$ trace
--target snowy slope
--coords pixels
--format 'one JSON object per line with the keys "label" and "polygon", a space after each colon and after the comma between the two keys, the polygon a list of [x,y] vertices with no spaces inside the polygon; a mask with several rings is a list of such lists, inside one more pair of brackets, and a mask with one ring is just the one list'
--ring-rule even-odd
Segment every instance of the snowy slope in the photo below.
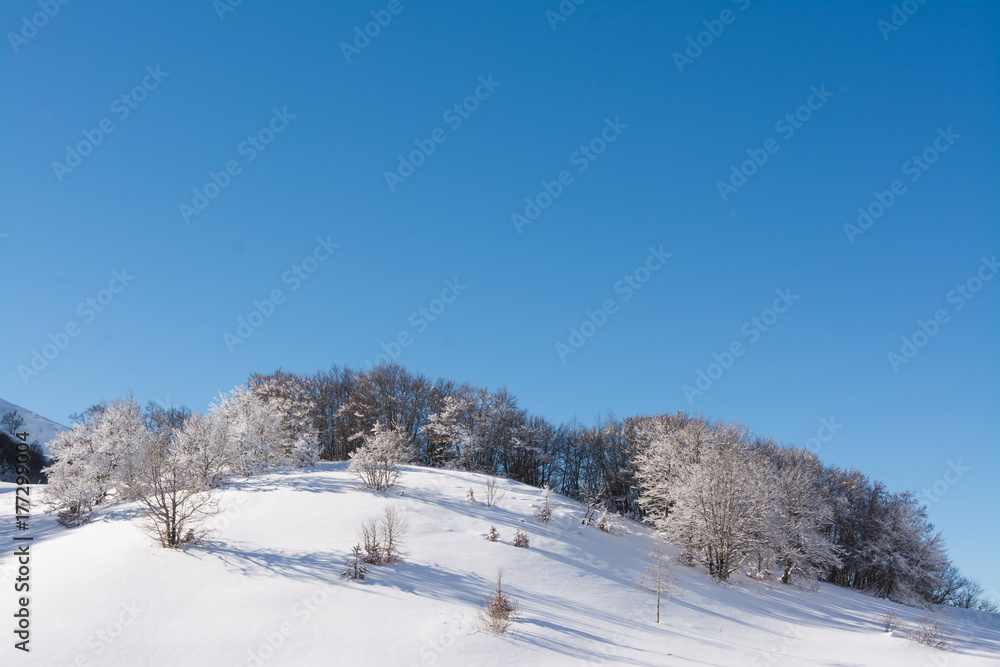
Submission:
{"label": "snowy slope", "polygon": [[34,412],[0,398],[0,416],[15,409],[25,422],[21,430],[26,430],[29,434],[29,442],[39,442],[47,456],[49,451],[47,445],[60,431],[68,430],[68,428]]}
{"label": "snowy slope", "polygon": [[[653,541],[645,528],[631,523],[632,535],[617,537],[580,525],[581,505],[556,497],[553,521],[542,525],[531,514],[542,503],[540,490],[501,480],[506,495],[495,508],[464,502],[470,485],[482,500],[482,477],[453,471],[408,467],[399,489],[383,494],[362,491],[340,463],[237,481],[221,495],[226,513],[215,519],[216,534],[203,546],[175,552],[154,546],[125,507],[107,508],[89,525],[73,530],[60,529],[48,515],[32,519],[32,653],[14,651],[9,634],[0,650],[3,665],[253,666],[368,665],[723,665],[915,666],[947,664],[951,667],[1000,665],[999,617],[951,609],[947,619],[960,637],[955,649],[946,654],[876,630],[871,618],[891,608],[908,621],[923,613],[824,584],[818,592],[736,578],[731,584],[713,584],[701,568],[676,568],[676,597],[664,604],[662,623],[656,624],[653,598],[634,587]],[[390,504],[404,510],[410,527],[406,563],[374,569],[366,582],[347,583],[338,576],[363,518]],[[504,567],[508,592],[519,600],[523,614],[512,635],[496,637],[475,630],[475,606],[491,589],[493,571]],[[5,546],[0,573],[0,614],[9,620],[14,609],[10,548]],[[13,486],[0,486],[0,544],[12,545]],[[528,550],[511,546],[515,527],[524,526],[532,539]],[[484,539],[491,523],[501,532],[500,544]]]}

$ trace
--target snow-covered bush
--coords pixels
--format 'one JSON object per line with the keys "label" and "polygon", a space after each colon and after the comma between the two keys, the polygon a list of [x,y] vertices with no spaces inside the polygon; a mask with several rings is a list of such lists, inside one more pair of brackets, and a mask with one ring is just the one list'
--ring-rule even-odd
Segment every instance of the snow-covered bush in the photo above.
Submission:
{"label": "snow-covered bush", "polygon": [[491,525],[489,531],[487,535],[487,540],[492,541],[490,542],[495,542],[499,541],[500,537],[499,533],[494,525]]}
{"label": "snow-covered bush", "polygon": [[600,531],[617,536],[622,536],[631,534],[624,520],[620,515],[602,511],[594,524]]}
{"label": "snow-covered bush", "polygon": [[543,523],[547,523],[551,520],[552,514],[551,496],[552,490],[549,485],[545,485],[543,498],[544,498],[543,507],[536,509],[534,514],[537,519]]}
{"label": "snow-covered bush", "polygon": [[496,577],[496,590],[482,602],[479,609],[479,616],[480,628],[485,631],[497,634],[505,633],[515,622],[519,614],[518,602],[506,594],[502,587],[503,571],[498,571]]}
{"label": "snow-covered bush", "polygon": [[363,445],[356,451],[351,454],[350,472],[359,477],[366,487],[379,491],[393,487],[401,474],[401,466],[409,461],[410,454],[408,441],[403,433],[395,429],[387,429],[381,422],[376,422],[370,435],[365,436]]}
{"label": "snow-covered bush", "polygon": [[529,538],[526,532],[521,528],[517,528],[515,532],[514,543],[514,547],[529,547]]}

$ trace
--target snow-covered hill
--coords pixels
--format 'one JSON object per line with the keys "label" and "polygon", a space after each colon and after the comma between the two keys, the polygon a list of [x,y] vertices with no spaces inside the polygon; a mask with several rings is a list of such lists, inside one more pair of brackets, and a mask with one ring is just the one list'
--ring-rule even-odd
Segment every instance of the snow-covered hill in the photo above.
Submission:
{"label": "snow-covered hill", "polygon": [[48,456],[48,443],[61,431],[69,430],[67,427],[6,400],[0,398],[0,416],[8,412],[16,411],[25,420],[21,430],[25,430],[30,434],[29,441],[33,442],[37,441]]}
{"label": "snow-covered hill", "polygon": [[[632,523],[630,535],[614,536],[580,524],[582,505],[557,497],[551,523],[539,523],[532,511],[543,503],[541,490],[501,480],[506,494],[495,507],[465,502],[470,486],[481,501],[483,477],[449,470],[408,467],[398,489],[382,494],[360,490],[342,463],[236,481],[220,495],[225,512],[214,519],[215,533],[203,546],[170,552],[152,544],[126,506],[103,509],[89,526],[65,531],[48,515],[33,518],[31,556],[31,654],[13,650],[9,632],[1,650],[4,665],[250,666],[373,665],[544,665],[899,666],[948,665],[954,667],[1000,665],[1000,627],[997,616],[951,609],[942,612],[958,639],[953,650],[944,653],[880,631],[871,619],[889,609],[909,623],[926,613],[827,585],[815,592],[795,587],[762,584],[739,577],[727,584],[712,583],[702,568],[675,567],[675,596],[664,604],[661,623],[655,624],[654,597],[634,587],[655,543],[645,527]],[[339,575],[363,519],[390,504],[403,511],[409,524],[405,563],[372,569],[366,582],[346,582]],[[510,635],[497,637],[476,630],[476,606],[491,590],[496,569],[505,570],[505,589],[520,602],[521,616]],[[14,609],[12,548],[6,546],[0,573],[0,613],[9,620]],[[13,486],[0,486],[0,543],[12,545]],[[511,545],[515,528],[523,526],[531,538],[529,549]],[[484,539],[492,523],[502,534],[499,544]]]}

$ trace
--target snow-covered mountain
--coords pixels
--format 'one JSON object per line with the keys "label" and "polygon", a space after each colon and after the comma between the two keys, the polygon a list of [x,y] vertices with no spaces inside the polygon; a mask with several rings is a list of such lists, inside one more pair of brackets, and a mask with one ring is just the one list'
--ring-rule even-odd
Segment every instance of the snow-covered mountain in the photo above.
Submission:
{"label": "snow-covered mountain", "polygon": [[[890,610],[909,624],[929,613],[828,585],[810,589],[758,582],[735,575],[728,584],[712,583],[704,569],[675,566],[672,596],[663,603],[661,623],[655,623],[655,597],[635,587],[656,543],[645,526],[629,522],[630,535],[615,536],[581,524],[583,505],[555,496],[552,521],[542,524],[533,513],[544,502],[541,490],[500,479],[505,494],[496,506],[485,506],[484,477],[458,471],[407,467],[398,488],[382,494],[360,490],[342,462],[276,473],[236,481],[219,495],[224,512],[211,520],[215,531],[202,545],[175,552],[159,548],[142,530],[128,505],[101,509],[91,524],[71,530],[59,528],[50,514],[33,516],[31,555],[31,653],[23,654],[5,643],[4,665],[294,666],[571,665],[783,666],[962,667],[1000,665],[1000,616],[955,609],[940,610],[956,641],[947,653],[908,641],[901,630],[886,634],[872,620]],[[390,505],[403,512],[409,525],[404,563],[371,569],[365,582],[348,582],[339,576],[363,520]],[[493,589],[496,569],[503,568],[505,590],[520,603],[521,614],[510,635],[495,636],[477,630],[476,606]],[[0,590],[10,591],[16,567],[6,548],[0,568]],[[9,518],[13,511],[12,485],[0,485],[0,512]],[[10,620],[15,603],[13,594],[0,596],[0,614]],[[0,543],[11,544],[13,520],[0,521]],[[529,548],[513,547],[514,531],[520,527],[529,534]],[[499,543],[484,539],[492,524],[500,533]],[[466,502],[470,487],[480,503]]]}
{"label": "snow-covered mountain", "polygon": [[48,455],[48,443],[61,431],[65,431],[69,428],[34,412],[0,398],[0,416],[15,409],[24,420],[24,424],[21,430],[25,430],[30,434],[28,442],[38,442]]}

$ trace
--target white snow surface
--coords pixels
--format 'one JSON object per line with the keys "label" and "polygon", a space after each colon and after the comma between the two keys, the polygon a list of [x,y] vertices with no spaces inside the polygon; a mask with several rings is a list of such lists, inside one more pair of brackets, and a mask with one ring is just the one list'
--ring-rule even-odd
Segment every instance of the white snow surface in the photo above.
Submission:
{"label": "white snow surface", "polygon": [[[908,623],[929,613],[825,584],[814,590],[735,577],[727,584],[714,583],[702,567],[674,566],[674,596],[664,601],[660,625],[655,623],[655,597],[635,587],[655,541],[648,528],[629,521],[630,535],[613,536],[581,524],[583,505],[555,495],[552,522],[541,524],[532,514],[542,503],[542,490],[500,479],[506,494],[496,507],[465,502],[469,487],[484,500],[483,476],[451,470],[407,467],[399,486],[383,494],[362,490],[341,462],[235,480],[219,494],[225,512],[213,519],[214,532],[202,546],[163,550],[146,535],[131,505],[116,505],[100,510],[90,525],[64,530],[39,506],[42,489],[33,487],[31,528],[23,533],[14,527],[14,484],[0,485],[0,611],[4,619],[2,665],[71,666],[195,666],[444,665],[639,665],[958,667],[1000,665],[1000,616],[954,609],[940,610],[956,641],[946,653],[908,641],[902,631],[883,633],[872,619],[890,609]],[[339,577],[363,519],[390,504],[403,511],[409,525],[405,563],[371,568],[365,582],[349,582]],[[477,629],[476,606],[493,588],[496,569],[503,568],[506,591],[520,602],[521,615],[510,634],[496,637]],[[30,654],[13,648],[12,617],[17,605],[13,535],[30,535]],[[530,536],[530,548],[512,546],[515,527],[523,527]],[[502,534],[499,544],[484,539],[492,523]]]}
{"label": "white snow surface", "polygon": [[39,442],[46,455],[49,455],[48,443],[61,431],[69,430],[69,428],[34,412],[0,398],[0,416],[7,412],[17,411],[24,420],[24,424],[19,431],[27,431],[29,435],[28,442]]}

